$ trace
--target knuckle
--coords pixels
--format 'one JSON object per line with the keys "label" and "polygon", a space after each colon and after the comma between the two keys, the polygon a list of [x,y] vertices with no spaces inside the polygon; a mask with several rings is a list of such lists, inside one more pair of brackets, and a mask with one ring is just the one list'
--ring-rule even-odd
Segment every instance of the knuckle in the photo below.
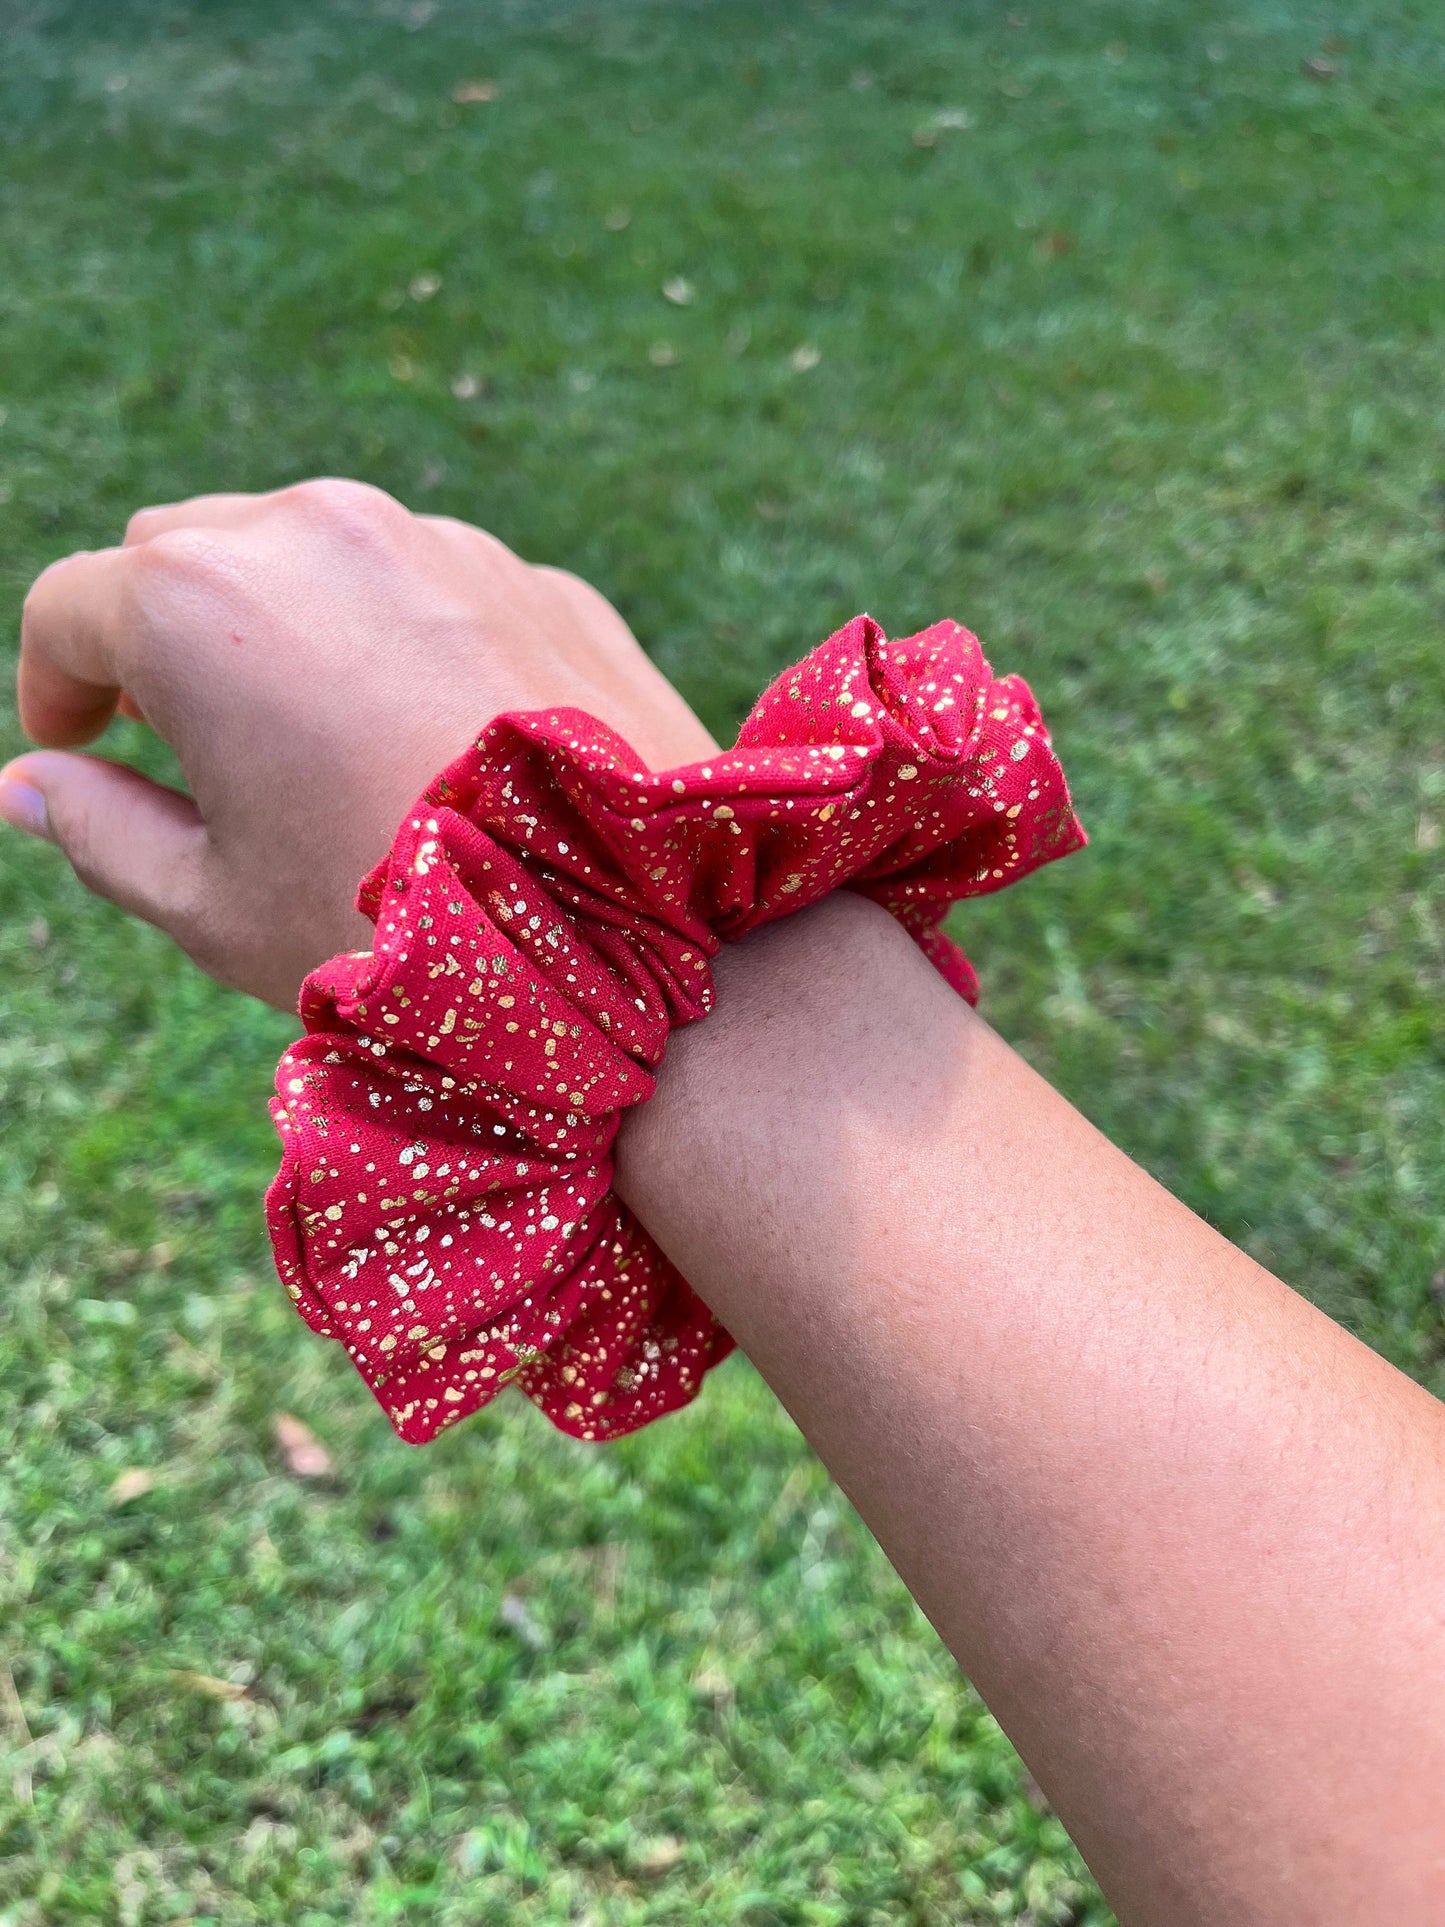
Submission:
{"label": "knuckle", "polygon": [[157,578],[196,582],[230,575],[234,568],[233,552],[223,532],[204,528],[186,526],[165,530],[133,549],[130,567],[138,581]]}
{"label": "knuckle", "polygon": [[510,567],[521,568],[526,566],[515,551],[499,537],[489,531],[457,520],[455,525],[465,536],[475,551]]}
{"label": "knuckle", "polygon": [[282,492],[280,500],[341,538],[361,542],[377,542],[395,534],[408,519],[408,512],[395,498],[373,485],[342,478],[327,477],[308,480]]}
{"label": "knuckle", "polygon": [[46,602],[53,596],[64,597],[64,585],[68,581],[70,568],[78,559],[77,555],[69,555],[58,559],[47,566],[30,584],[23,601],[21,617],[22,634],[33,625]]}
{"label": "knuckle", "polygon": [[533,565],[532,574],[551,589],[574,614],[586,618],[596,618],[606,606],[604,598],[581,578],[568,571],[548,565]]}
{"label": "knuckle", "polygon": [[26,593],[22,604],[20,628],[23,643],[28,633],[33,630],[45,591],[43,587],[44,579],[43,575],[32,583]]}
{"label": "knuckle", "polygon": [[123,546],[137,545],[148,540],[153,532],[158,518],[158,511],[153,508],[143,508],[134,512],[128,519],[123,538]]}
{"label": "knuckle", "polygon": [[445,515],[425,515],[416,518],[424,526],[473,555],[488,557],[499,556],[511,561],[517,560],[512,551],[495,536],[459,518]]}
{"label": "knuckle", "polygon": [[437,526],[454,546],[456,554],[479,581],[520,584],[529,577],[529,566],[502,540],[489,532],[456,519],[437,518]]}
{"label": "knuckle", "polygon": [[562,600],[573,616],[594,640],[612,645],[635,647],[635,639],[625,620],[603,593],[585,579],[569,571],[548,565],[534,565],[534,571]]}

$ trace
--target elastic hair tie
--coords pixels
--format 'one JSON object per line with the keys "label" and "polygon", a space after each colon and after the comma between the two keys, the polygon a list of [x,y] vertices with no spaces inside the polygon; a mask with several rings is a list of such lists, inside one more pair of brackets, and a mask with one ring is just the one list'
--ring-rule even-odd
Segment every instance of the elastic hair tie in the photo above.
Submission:
{"label": "elastic hair tie", "polygon": [[1085,842],[1039,711],[1022,679],[994,677],[973,634],[949,621],[891,644],[873,619],[860,615],[768,687],[731,748],[702,763],[653,774],[609,727],[571,708],[500,716],[423,794],[357,899],[377,927],[372,951],[335,957],[306,979],[299,1007],[307,1034],[281,1057],[272,1111],[284,1152],[266,1210],[279,1275],[308,1324],[344,1345],[402,1439],[423,1443],[515,1382],[564,1432],[589,1441],[621,1436],[687,1403],[734,1342],[609,1187],[621,1109],[648,1099],[670,1030],[708,1013],[717,948],[846,884],[891,911],[960,994],[977,1000],[973,968],[938,926],[953,901],[1001,888]]}

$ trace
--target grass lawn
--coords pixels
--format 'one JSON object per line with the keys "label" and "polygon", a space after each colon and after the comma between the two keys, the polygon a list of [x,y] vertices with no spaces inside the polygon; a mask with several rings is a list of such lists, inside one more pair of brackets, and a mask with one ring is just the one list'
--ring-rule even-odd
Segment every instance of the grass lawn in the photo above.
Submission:
{"label": "grass lawn", "polygon": [[[1090,851],[960,918],[994,1020],[1098,1122],[1194,1206],[1422,1381],[1445,1393],[1445,1251],[1445,680],[1442,665],[1445,50],[1435,0],[1032,3],[596,0],[0,0],[0,582],[7,649],[26,582],[51,557],[115,540],[131,507],[215,487],[264,488],[320,471],[359,475],[597,579],[716,730],[728,730],[766,676],[864,606],[897,633],[955,613],[1044,701],[1094,841]],[[685,1414],[611,1449],[574,1446],[512,1400],[420,1453],[397,1443],[340,1352],[306,1333],[272,1277],[257,1204],[275,1156],[263,1100],[289,1023],[209,986],[155,935],[85,897],[50,852],[5,836],[0,865],[0,1642],[0,1927],[64,1923],[799,1923],[1104,1923],[1110,1918],[1056,1822],[840,1497],[740,1359]],[[332,1480],[293,1478],[271,1437],[277,1411],[302,1417],[335,1457]],[[165,759],[127,724],[115,744],[160,771]],[[7,694],[0,751],[22,746]]]}

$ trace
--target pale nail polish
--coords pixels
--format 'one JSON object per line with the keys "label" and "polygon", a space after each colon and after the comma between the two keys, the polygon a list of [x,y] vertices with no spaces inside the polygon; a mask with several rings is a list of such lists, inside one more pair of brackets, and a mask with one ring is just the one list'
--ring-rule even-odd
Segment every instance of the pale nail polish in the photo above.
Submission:
{"label": "pale nail polish", "polygon": [[26,834],[48,839],[50,834],[48,814],[45,799],[42,793],[31,785],[17,778],[0,779],[0,819]]}

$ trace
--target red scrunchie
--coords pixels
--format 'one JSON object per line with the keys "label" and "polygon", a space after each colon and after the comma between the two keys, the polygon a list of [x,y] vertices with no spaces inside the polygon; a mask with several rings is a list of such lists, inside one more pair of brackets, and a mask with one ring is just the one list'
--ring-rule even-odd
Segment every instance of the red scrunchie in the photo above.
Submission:
{"label": "red scrunchie", "polygon": [[1020,678],[994,678],[974,636],[950,621],[894,643],[860,615],[762,695],[731,750],[678,771],[650,774],[615,732],[574,709],[498,717],[423,795],[358,899],[377,926],[373,951],[335,958],[308,977],[300,1003],[307,1034],[281,1058],[272,1110],[284,1151],[266,1206],[278,1272],[315,1330],[341,1340],[402,1438],[422,1443],[515,1380],[563,1431],[587,1440],[620,1436],[686,1403],[733,1342],[609,1186],[621,1108],[649,1098],[670,1029],[706,1014],[718,944],[849,884],[893,912],[956,989],[976,998],[972,968],[937,926],[954,900],[1002,887],[1085,841],[1036,704]]}

